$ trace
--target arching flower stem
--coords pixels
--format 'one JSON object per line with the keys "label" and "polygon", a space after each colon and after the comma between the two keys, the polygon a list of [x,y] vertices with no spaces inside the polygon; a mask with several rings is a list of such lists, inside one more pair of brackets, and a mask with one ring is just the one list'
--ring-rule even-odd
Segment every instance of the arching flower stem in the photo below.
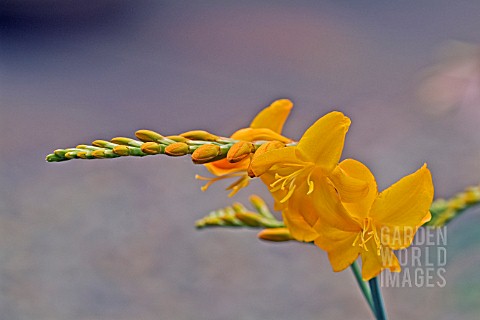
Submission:
{"label": "arching flower stem", "polygon": [[365,281],[363,281],[361,273],[361,270],[358,265],[356,261],[355,260],[351,266],[351,269],[360,288],[371,310],[375,317],[376,317],[376,312],[371,293],[369,288]]}
{"label": "arching flower stem", "polygon": [[386,312],[378,280],[378,277],[375,277],[369,280],[369,282],[370,290],[371,288],[372,297],[376,312],[376,316],[377,320],[387,320]]}

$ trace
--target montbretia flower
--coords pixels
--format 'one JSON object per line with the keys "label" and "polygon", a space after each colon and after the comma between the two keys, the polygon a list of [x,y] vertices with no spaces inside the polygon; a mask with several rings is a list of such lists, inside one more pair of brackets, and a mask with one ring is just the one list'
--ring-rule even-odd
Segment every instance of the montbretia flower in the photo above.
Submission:
{"label": "montbretia flower", "polygon": [[[281,135],[283,127],[293,105],[291,101],[286,99],[275,100],[271,105],[259,112],[250,124],[248,128],[241,129],[232,134],[231,139],[240,141],[237,145],[231,147],[237,149],[242,152],[249,149],[241,142],[268,141],[280,141],[284,143],[290,143],[292,140]],[[209,181],[202,188],[203,192],[213,183],[220,180],[237,177],[238,179],[226,189],[232,191],[228,196],[232,196],[242,188],[248,185],[249,179],[247,172],[251,160],[251,156],[244,156],[240,158],[237,151],[236,156],[224,158],[224,159],[205,164],[205,168],[216,177],[210,178],[206,177],[196,176],[197,179],[205,180]],[[250,151],[255,152],[254,147]]]}
{"label": "montbretia flower", "polygon": [[[316,245],[328,252],[329,259],[334,271],[340,271],[351,265],[360,255],[362,260],[362,276],[364,280],[369,280],[377,276],[382,270],[387,268],[394,272],[400,272],[400,265],[392,250],[404,249],[410,245],[418,228],[430,219],[431,215],[429,211],[433,198],[434,189],[430,172],[426,164],[414,173],[403,178],[382,192],[378,193],[375,179],[367,167],[355,160],[344,160],[339,166],[344,172],[352,177],[369,182],[369,190],[368,195],[356,202],[341,203],[333,186],[323,189],[321,193],[317,194],[315,201],[319,203],[313,206],[319,221],[312,227],[318,235],[314,240]],[[308,205],[296,209],[308,209]]]}
{"label": "montbretia flower", "polygon": [[357,179],[346,174],[338,164],[343,149],[345,137],[350,125],[350,119],[339,112],[331,112],[318,120],[306,131],[296,146],[289,146],[254,155],[251,165],[250,172],[254,175],[260,177],[268,185],[275,200],[275,209],[282,210],[285,222],[294,238],[301,241],[312,241],[316,234],[312,227],[318,222],[315,214],[307,216],[305,211],[297,215],[295,209],[299,203],[309,203],[317,201],[315,195],[317,189],[325,188],[325,185],[333,184],[341,199],[346,202],[354,202],[365,196],[368,192],[368,184],[364,181]]}

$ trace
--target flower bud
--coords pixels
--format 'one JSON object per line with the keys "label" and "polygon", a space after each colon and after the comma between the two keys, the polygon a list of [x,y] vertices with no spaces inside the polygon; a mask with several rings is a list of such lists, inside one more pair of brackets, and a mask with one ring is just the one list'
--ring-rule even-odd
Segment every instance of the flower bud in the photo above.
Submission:
{"label": "flower bud", "polygon": [[211,141],[216,141],[220,138],[219,137],[210,133],[206,131],[200,130],[192,130],[194,131],[190,131],[180,134],[181,137],[192,140]]}
{"label": "flower bud", "polygon": [[293,240],[287,228],[267,228],[269,229],[265,229],[258,233],[257,237],[262,240],[269,241],[277,242],[281,242]]}
{"label": "flower bud", "polygon": [[92,156],[94,156],[96,158],[100,159],[105,158],[105,154],[104,150],[97,150],[92,152]]}
{"label": "flower bud", "polygon": [[275,218],[270,211],[264,200],[260,197],[256,195],[251,195],[249,199],[252,205],[259,214],[269,219],[275,219]]}
{"label": "flower bud", "polygon": [[164,153],[165,149],[165,146],[154,142],[144,142],[141,147],[141,151],[145,153],[145,154],[149,154],[152,155]]}
{"label": "flower bud", "polygon": [[109,142],[110,141],[100,140],[96,140],[92,142],[92,145],[98,147],[112,149],[116,146],[117,146],[117,144]]}
{"label": "flower bud", "polygon": [[236,212],[235,215],[236,218],[241,221],[246,225],[252,227],[259,227],[263,224],[260,221],[260,216],[254,213],[250,212]]}
{"label": "flower bud", "polygon": [[120,145],[115,147],[114,146],[113,151],[114,153],[120,156],[129,156],[129,148],[127,146],[123,145]]}
{"label": "flower bud", "polygon": [[169,155],[170,156],[183,156],[189,153],[189,147],[186,143],[182,142],[176,142],[166,146],[165,150],[165,154]]}
{"label": "flower bud", "polygon": [[236,163],[248,157],[251,153],[255,152],[255,148],[253,144],[251,142],[241,141],[232,145],[227,154],[227,158],[228,162],[232,163]]}
{"label": "flower bud", "polygon": [[464,195],[464,197],[466,204],[472,204],[478,202],[480,199],[480,188],[476,187],[471,187],[467,189]]}
{"label": "flower bud", "polygon": [[55,154],[50,154],[48,155],[47,155],[45,160],[48,162],[58,162],[67,160],[66,158],[62,156],[62,157],[59,156]]}
{"label": "flower bud", "polygon": [[192,161],[196,164],[201,164],[210,162],[222,153],[221,152],[220,146],[212,144],[206,144],[199,147],[193,152],[192,157]]}
{"label": "flower bud", "polygon": [[130,138],[122,137],[117,137],[112,139],[111,138],[111,142],[116,144],[129,146],[136,147],[140,147],[142,144],[142,142]]}
{"label": "flower bud", "polygon": [[106,149],[100,149],[102,150],[97,150],[92,152],[92,156],[95,158],[116,158],[120,156],[116,154],[112,151],[114,150]]}
{"label": "flower bud", "polygon": [[77,158],[77,151],[70,151],[66,153],[65,153],[64,157],[67,159],[73,159]]}
{"label": "flower bud", "polygon": [[158,142],[162,140],[163,138],[163,136],[153,131],[149,130],[139,130],[135,132],[135,136],[140,140],[144,142]]}
{"label": "flower bud", "polygon": [[[264,143],[260,146],[255,152],[252,160],[256,157],[273,150],[278,149],[285,147],[285,144],[279,141],[275,140]],[[252,178],[256,176],[254,172],[252,171],[250,165],[247,171],[248,175]]]}
{"label": "flower bud", "polygon": [[189,139],[186,138],[178,135],[174,135],[170,136],[167,136],[166,138],[176,142],[187,142]]}
{"label": "flower bud", "polygon": [[270,141],[263,144],[255,151],[255,155],[258,156],[265,153],[273,150],[278,149],[285,147],[285,144],[279,141],[275,140],[274,141]]}
{"label": "flower bud", "polygon": [[64,149],[57,149],[55,150],[54,151],[54,155],[55,155],[60,158],[64,158],[65,155],[68,151]]}
{"label": "flower bud", "polygon": [[92,159],[96,158],[92,155],[92,151],[79,151],[81,152],[77,152],[77,157],[81,159]]}

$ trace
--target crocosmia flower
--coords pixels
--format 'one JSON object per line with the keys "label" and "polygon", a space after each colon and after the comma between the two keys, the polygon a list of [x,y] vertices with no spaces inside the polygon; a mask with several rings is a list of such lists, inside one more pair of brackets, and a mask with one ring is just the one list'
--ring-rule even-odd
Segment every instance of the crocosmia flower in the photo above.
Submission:
{"label": "crocosmia flower", "polygon": [[[340,203],[333,186],[324,189],[318,200],[320,204],[314,208],[319,221],[313,227],[318,236],[314,240],[316,245],[328,252],[329,259],[334,271],[340,271],[351,265],[360,255],[362,260],[362,276],[366,281],[375,277],[383,270],[387,268],[394,272],[400,271],[400,265],[392,250],[402,249],[410,246],[417,229],[431,218],[429,210],[433,199],[434,189],[430,172],[426,165],[414,173],[403,178],[379,194],[374,177],[366,166],[355,160],[345,160],[338,166],[346,173],[352,177],[367,181],[370,187],[367,196],[355,202],[345,203]],[[306,214],[300,211],[296,214]]]}
{"label": "crocosmia flower", "polygon": [[302,214],[296,214],[298,207],[324,200],[316,195],[328,186],[333,185],[341,200],[350,203],[367,195],[369,185],[364,181],[348,175],[338,164],[343,149],[345,137],[350,125],[350,119],[339,112],[331,112],[318,120],[306,131],[296,146],[289,146],[277,149],[254,156],[250,170],[255,176],[259,176],[268,186],[275,200],[276,209],[282,210],[285,222],[294,238],[301,241],[311,241],[316,237],[316,233],[312,228],[318,221],[318,215],[313,207],[307,210],[303,208]]}

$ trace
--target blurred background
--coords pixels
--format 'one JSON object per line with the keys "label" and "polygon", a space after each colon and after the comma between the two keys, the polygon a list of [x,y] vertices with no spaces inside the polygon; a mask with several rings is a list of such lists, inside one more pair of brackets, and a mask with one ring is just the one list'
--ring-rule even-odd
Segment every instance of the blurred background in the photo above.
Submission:
{"label": "blurred background", "polygon": [[[169,135],[200,128],[225,136],[247,125],[256,113],[277,98],[290,98],[296,104],[283,132],[297,140],[309,125],[330,110],[341,110],[353,119],[343,156],[361,160],[374,171],[381,190],[427,162],[433,174],[437,197],[447,197],[480,180],[480,5],[478,1],[259,1],[41,0],[3,0],[0,9],[0,320],[68,320],[187,319],[212,320],[237,319],[368,319],[372,318],[349,270],[333,274],[325,253],[315,247],[296,243],[274,244],[257,241],[255,230],[194,230],[194,221],[211,211],[238,201],[245,203],[252,192],[270,199],[266,188],[258,182],[229,200],[221,182],[202,194],[200,181],[193,180],[195,173],[206,174],[206,170],[185,159],[163,157],[46,163],[43,157],[55,149],[118,136],[132,136],[141,127]],[[384,296],[391,319],[476,319],[480,313],[480,235],[480,213],[472,209],[448,227],[447,285],[443,288],[384,288]]]}

